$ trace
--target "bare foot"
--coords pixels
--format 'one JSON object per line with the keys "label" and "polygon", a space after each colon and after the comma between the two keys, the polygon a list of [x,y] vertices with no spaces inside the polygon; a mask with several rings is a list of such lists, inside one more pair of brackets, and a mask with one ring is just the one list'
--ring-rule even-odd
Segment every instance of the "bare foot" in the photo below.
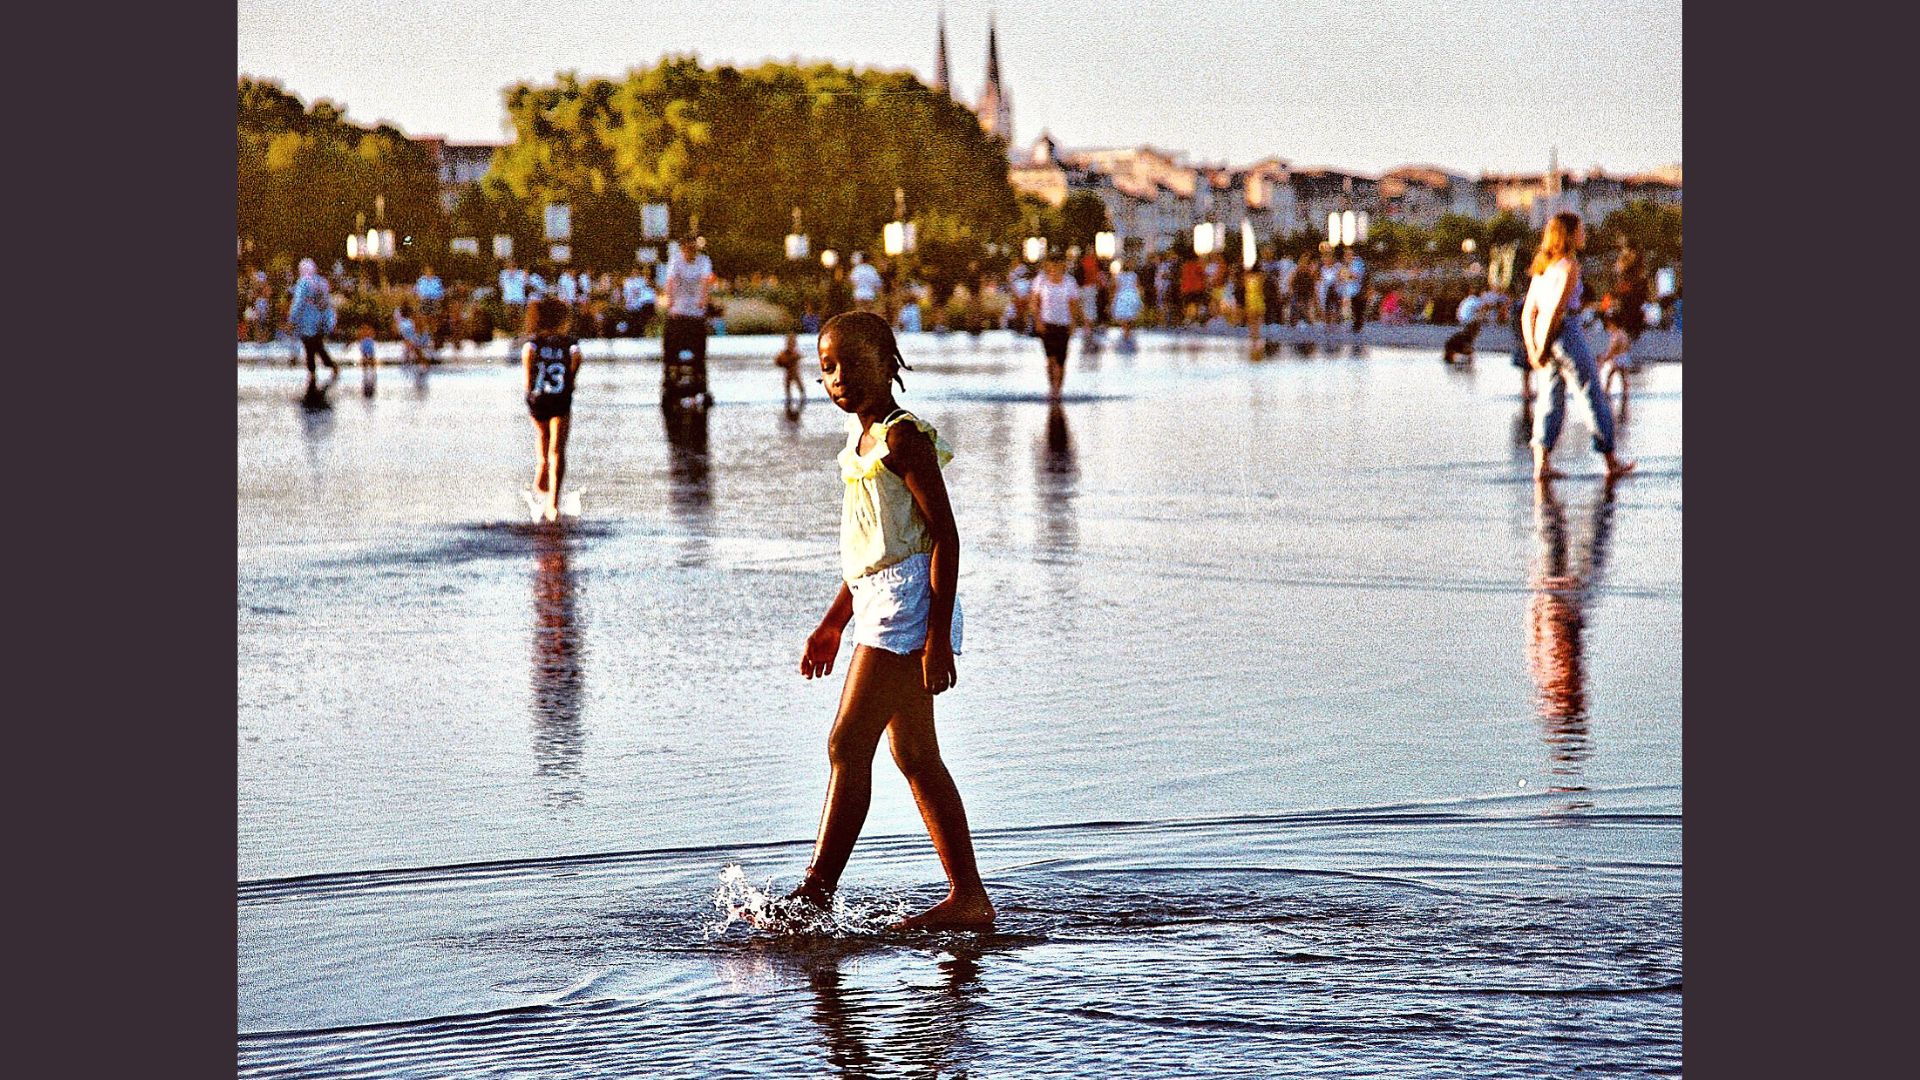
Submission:
{"label": "bare foot", "polygon": [[1563,478],[1565,474],[1560,471],[1549,466],[1541,465],[1535,468],[1533,475],[1534,481],[1539,482],[1554,479]]}
{"label": "bare foot", "polygon": [[557,502],[549,502],[545,509],[543,514],[544,518],[547,522],[556,522],[560,514]]}
{"label": "bare foot", "polygon": [[1607,478],[1612,479],[1623,476],[1633,471],[1638,466],[1636,461],[1622,461],[1618,458],[1608,457],[1607,462]]}
{"label": "bare foot", "polygon": [[925,912],[895,924],[889,929],[897,931],[922,930],[989,930],[993,925],[997,913],[983,891],[975,895],[963,896],[952,894]]}
{"label": "bare foot", "polygon": [[778,931],[791,927],[793,918],[810,919],[829,913],[832,908],[832,892],[808,879],[781,900],[769,905],[769,910],[763,913],[747,912],[745,918],[758,929]]}

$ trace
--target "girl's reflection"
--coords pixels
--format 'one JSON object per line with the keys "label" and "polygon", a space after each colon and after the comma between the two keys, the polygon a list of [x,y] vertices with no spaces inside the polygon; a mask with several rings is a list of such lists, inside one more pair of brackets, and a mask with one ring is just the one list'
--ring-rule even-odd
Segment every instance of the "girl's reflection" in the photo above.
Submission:
{"label": "girl's reflection", "polygon": [[1548,483],[1535,487],[1535,535],[1537,549],[1530,580],[1531,593],[1528,608],[1528,664],[1536,687],[1535,706],[1549,752],[1556,791],[1582,791],[1582,764],[1589,755],[1588,711],[1582,636],[1607,550],[1613,507],[1612,484],[1605,485],[1589,513],[1584,537],[1571,543],[1565,511]]}
{"label": "girl's reflection", "polygon": [[577,612],[577,583],[570,565],[565,531],[549,527],[535,531],[534,624],[532,651],[532,694],[533,750],[537,774],[547,783],[550,803],[562,806],[579,801],[583,733],[580,715],[584,677],[581,662],[583,628]]}
{"label": "girl's reflection", "polygon": [[850,1077],[968,1075],[967,1063],[956,1060],[956,1048],[975,1004],[982,949],[970,942],[943,948],[939,962],[940,984],[936,987],[899,987],[888,991],[846,986],[842,968],[846,955],[817,956],[806,968],[807,982],[814,995],[814,1017],[824,1036],[828,1059],[840,1075]]}

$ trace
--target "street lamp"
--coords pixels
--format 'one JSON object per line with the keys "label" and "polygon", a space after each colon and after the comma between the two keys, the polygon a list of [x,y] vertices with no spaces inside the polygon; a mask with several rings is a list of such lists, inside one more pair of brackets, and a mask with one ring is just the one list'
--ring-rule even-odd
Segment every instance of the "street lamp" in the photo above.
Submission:
{"label": "street lamp", "polygon": [[1094,247],[1096,256],[1103,260],[1110,260],[1115,257],[1116,241],[1115,233],[1108,231],[1096,232],[1094,239]]}
{"label": "street lamp", "polygon": [[1248,271],[1254,270],[1258,256],[1257,243],[1250,219],[1243,218],[1240,226],[1243,268]]}
{"label": "street lamp", "polygon": [[787,259],[795,261],[805,259],[809,252],[809,237],[801,232],[801,211],[797,206],[793,210],[793,231],[785,237],[785,251]]}
{"label": "street lamp", "polygon": [[1024,242],[1023,253],[1026,261],[1030,263],[1037,262],[1047,253],[1047,239],[1040,236],[1029,236]]}
{"label": "street lamp", "polygon": [[830,270],[837,266],[839,259],[838,253],[833,249],[824,249],[820,255],[820,260],[822,267]]}
{"label": "street lamp", "polygon": [[1194,227],[1194,249],[1197,256],[1205,257],[1216,251],[1217,241],[1215,226],[1209,222],[1201,222]]}
{"label": "street lamp", "polygon": [[1341,211],[1340,218],[1340,243],[1350,248],[1358,240],[1358,223],[1355,212],[1351,210]]}
{"label": "street lamp", "polygon": [[898,257],[906,250],[905,229],[904,223],[896,220],[885,224],[883,228],[883,249],[888,257]]}
{"label": "street lamp", "polygon": [[1476,251],[1477,247],[1477,243],[1475,239],[1471,237],[1467,237],[1462,240],[1461,245],[1461,251],[1465,254],[1470,255]]}

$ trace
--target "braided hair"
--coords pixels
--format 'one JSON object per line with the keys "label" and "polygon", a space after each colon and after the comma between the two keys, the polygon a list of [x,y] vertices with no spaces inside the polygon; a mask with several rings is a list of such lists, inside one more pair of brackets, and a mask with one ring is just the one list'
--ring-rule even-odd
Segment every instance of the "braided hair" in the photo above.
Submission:
{"label": "braided hair", "polygon": [[870,345],[890,363],[890,379],[905,389],[904,381],[899,372],[911,369],[906,363],[898,345],[896,337],[886,319],[876,313],[863,311],[844,312],[829,319],[819,332],[822,339],[830,332],[836,333],[840,340],[865,346]]}

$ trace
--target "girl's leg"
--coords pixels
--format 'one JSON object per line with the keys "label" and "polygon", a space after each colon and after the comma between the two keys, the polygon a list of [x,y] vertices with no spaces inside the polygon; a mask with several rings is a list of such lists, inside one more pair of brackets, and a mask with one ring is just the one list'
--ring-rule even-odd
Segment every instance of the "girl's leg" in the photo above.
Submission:
{"label": "girl's leg", "polygon": [[1564,419],[1566,404],[1565,376],[1562,369],[1565,361],[1556,355],[1550,355],[1550,361],[1547,367],[1537,373],[1540,377],[1534,402],[1534,425],[1532,442],[1535,479],[1548,479],[1562,475],[1548,466],[1549,456],[1557,442]]}
{"label": "girl's leg", "polygon": [[928,911],[899,923],[896,929],[979,928],[991,925],[996,915],[980,878],[963,801],[940,755],[935,731],[933,700],[921,684],[918,657],[907,657],[910,685],[902,688],[902,703],[894,714],[888,728],[892,756],[911,788],[950,885],[949,895]]}
{"label": "girl's leg", "polygon": [[828,740],[830,779],[813,856],[802,885],[792,894],[823,905],[835,890],[865,820],[870,803],[873,760],[881,734],[889,726],[908,677],[918,678],[919,666],[914,659],[858,644],[850,661],[836,718]]}
{"label": "girl's leg", "polygon": [[570,427],[570,415],[561,415],[551,419],[548,424],[549,434],[547,442],[551,483],[548,492],[549,511],[548,516],[550,520],[557,518],[561,491],[566,465],[566,449]]}
{"label": "girl's leg", "polygon": [[1616,476],[1633,469],[1633,462],[1624,462],[1616,456],[1614,412],[1596,368],[1596,363],[1582,335],[1573,327],[1567,327],[1560,336],[1570,376],[1577,384],[1576,388],[1583,408],[1588,414],[1593,428],[1593,449],[1606,459],[1608,476]]}
{"label": "girl's leg", "polygon": [[547,422],[535,416],[533,420],[537,434],[537,467],[534,487],[536,491],[544,493],[547,489],[549,464],[549,428]]}

